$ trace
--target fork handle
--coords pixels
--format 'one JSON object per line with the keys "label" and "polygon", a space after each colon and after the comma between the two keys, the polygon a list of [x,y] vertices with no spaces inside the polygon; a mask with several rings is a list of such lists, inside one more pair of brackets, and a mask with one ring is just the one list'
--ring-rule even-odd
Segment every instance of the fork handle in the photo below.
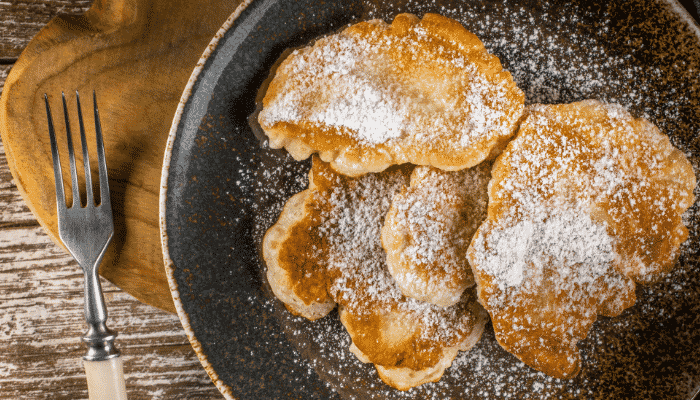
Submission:
{"label": "fork handle", "polygon": [[88,386],[89,400],[127,400],[123,368],[122,357],[118,356],[102,361],[83,361],[86,373]]}

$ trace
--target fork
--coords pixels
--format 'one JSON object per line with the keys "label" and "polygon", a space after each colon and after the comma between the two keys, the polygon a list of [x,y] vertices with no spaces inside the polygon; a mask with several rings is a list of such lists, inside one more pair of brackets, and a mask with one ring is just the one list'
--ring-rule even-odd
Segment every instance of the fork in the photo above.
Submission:
{"label": "fork", "polygon": [[84,272],[84,280],[85,312],[88,330],[82,339],[87,345],[88,349],[83,359],[88,385],[89,400],[126,400],[126,394],[122,360],[119,352],[114,345],[116,334],[106,326],[107,313],[98,273],[98,267],[113,236],[114,230],[103,141],[95,93],[93,90],[93,97],[99,179],[99,204],[96,206],[93,195],[91,174],[88,151],[79,95],[76,91],[77,110],[84,164],[86,187],[86,206],[81,205],[76,165],[65,94],[62,93],[62,98],[70,167],[72,194],[72,204],[69,208],[66,203],[60,160],[54,127],[47,94],[44,95],[53,163],[56,196],[59,237],[70,253],[79,264]]}

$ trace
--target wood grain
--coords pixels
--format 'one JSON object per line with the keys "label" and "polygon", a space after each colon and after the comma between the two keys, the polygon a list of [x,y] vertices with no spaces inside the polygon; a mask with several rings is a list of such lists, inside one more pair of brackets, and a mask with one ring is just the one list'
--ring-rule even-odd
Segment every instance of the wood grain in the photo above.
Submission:
{"label": "wood grain", "polygon": [[[170,311],[174,310],[163,267],[159,233],[158,200],[163,153],[171,121],[185,85],[201,54],[213,36],[240,1],[215,0],[196,2],[185,0],[96,0],[84,15],[60,16],[53,19],[34,38],[24,50],[7,78],[0,103],[0,129],[9,165],[18,188],[29,207],[53,240],[58,243],[52,175],[43,94],[48,92],[56,115],[60,112],[59,92],[66,91],[72,104],[74,89],[86,93],[97,91],[106,150],[115,223],[115,238],[105,257],[101,274],[140,300]],[[57,119],[57,131],[62,159],[67,159],[63,122]],[[72,120],[77,120],[74,106],[70,109]],[[70,173],[64,170],[64,179],[67,186]],[[92,119],[88,114],[85,124],[92,125]],[[78,167],[83,167],[78,154]]]}
{"label": "wood grain", "polygon": [[[52,242],[26,206],[10,178],[2,144],[0,144],[0,300],[0,399],[87,399],[86,382],[80,359],[85,349],[80,339],[86,328],[83,320],[82,277],[79,266],[63,249]],[[126,381],[130,399],[213,399],[222,398],[201,366],[185,335],[177,316],[142,303],[110,283],[103,280],[111,327],[119,332],[118,345],[124,356]]]}
{"label": "wood grain", "polygon": [[16,59],[38,31],[55,16],[59,14],[83,14],[89,7],[93,0],[0,0],[0,59]]}

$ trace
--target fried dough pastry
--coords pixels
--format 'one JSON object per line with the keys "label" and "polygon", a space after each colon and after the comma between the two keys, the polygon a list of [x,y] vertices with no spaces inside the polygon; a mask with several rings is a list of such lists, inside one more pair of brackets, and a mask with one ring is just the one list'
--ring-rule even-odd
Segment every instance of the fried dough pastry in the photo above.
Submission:
{"label": "fried dough pastry", "polygon": [[[368,174],[356,179],[337,174],[329,165],[314,157],[311,171],[309,188],[290,199],[278,223],[267,232],[263,245],[269,280],[275,293],[292,293],[295,301],[289,302],[289,297],[279,296],[291,311],[301,313],[295,299],[303,300],[304,307],[313,307],[333,301],[339,305],[341,320],[352,338],[352,350],[364,362],[373,362],[386,383],[403,390],[440,378],[459,350],[467,350],[479,339],[488,315],[478,303],[474,291],[465,294],[462,301],[452,307],[444,308],[404,297],[386,269],[385,257],[380,240],[381,229],[393,195],[408,185],[412,166],[396,166],[377,174]],[[274,268],[281,269],[290,280],[275,280],[277,275],[269,273]]]}
{"label": "fried dough pastry", "polygon": [[[361,309],[346,307],[339,307],[340,318],[353,340],[351,350],[363,363],[373,362],[382,380],[393,387],[403,391],[427,382],[438,381],[457,355],[458,351],[468,351],[477,343],[481,336],[488,318],[486,312],[477,302],[475,288],[470,288],[465,291],[460,301],[453,307],[441,308],[405,298],[382,307]],[[444,321],[449,327],[440,326],[440,321]],[[444,335],[442,340],[436,339]]]}
{"label": "fried dough pastry", "polygon": [[447,172],[431,167],[416,167],[411,176],[410,186],[394,197],[382,230],[382,243],[387,256],[386,261],[388,269],[405,296],[445,307],[457,303],[465,289],[474,285],[473,275],[466,257],[466,251],[475,232],[486,216],[488,198],[487,187],[490,177],[490,163],[483,163],[476,167],[459,171]]}
{"label": "fried dough pastry", "polygon": [[411,14],[399,14],[390,25],[377,19],[352,25],[339,33],[319,39],[313,45],[293,51],[278,67],[266,91],[258,120],[272,148],[286,148],[295,159],[302,160],[316,152],[337,171],[350,177],[380,171],[390,166],[409,162],[418,165],[429,165],[445,170],[457,170],[474,166],[500,150],[512,136],[523,110],[524,94],[514,83],[510,73],[503,70],[498,58],[488,53],[479,39],[454,20],[435,14],[426,14],[422,20]]}
{"label": "fried dough pastry", "polygon": [[309,174],[309,189],[296,194],[287,201],[277,222],[266,233],[263,240],[263,257],[267,266],[267,278],[276,297],[284,303],[287,309],[295,315],[302,316],[312,321],[323,317],[335,308],[336,304],[327,291],[327,283],[325,271],[319,263],[319,249],[322,245],[317,238],[317,227],[309,217],[313,214],[318,203],[313,194],[317,184],[313,179],[315,175]]}
{"label": "fried dough pastry", "polygon": [[616,316],[635,303],[635,283],[648,283],[659,279],[673,267],[681,244],[689,235],[680,217],[694,201],[695,177],[690,163],[653,124],[644,119],[636,119],[620,106],[590,100],[566,105],[539,105],[529,109],[517,135],[495,162],[489,189],[488,217],[474,236],[468,254],[478,287],[479,299],[491,316],[499,344],[527,364],[554,377],[571,378],[581,369],[581,360],[576,344],[587,335],[597,315]]}

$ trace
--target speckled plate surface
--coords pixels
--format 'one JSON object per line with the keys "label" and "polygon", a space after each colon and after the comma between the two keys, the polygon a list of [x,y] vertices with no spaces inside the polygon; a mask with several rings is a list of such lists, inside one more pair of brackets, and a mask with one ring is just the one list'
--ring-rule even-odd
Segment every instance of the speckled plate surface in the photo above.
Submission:
{"label": "speckled plate surface", "polygon": [[191,78],[174,119],[166,151],[161,194],[161,233],[167,272],[178,313],[200,360],[226,399],[418,399],[525,398],[688,399],[700,382],[700,242],[697,204],[686,213],[691,235],[675,270],[662,282],[638,289],[638,303],[618,318],[599,318],[588,338],[579,344],[584,358],[582,374],[570,381],[553,380],[527,367],[497,346],[490,323],[481,341],[471,352],[460,354],[441,381],[401,393],[382,384],[371,365],[363,365],[347,350],[350,342],[335,313],[314,323],[290,315],[271,292],[265,278],[260,250],[263,233],[276,219],[286,199],[306,187],[309,162],[295,162],[283,151],[271,150],[253,133],[248,118],[256,109],[257,90],[284,49],[304,44],[350,23],[373,18],[391,19],[400,12],[436,12],[457,19],[480,37],[490,51],[498,56],[527,96],[527,102],[561,103],[590,98],[625,104],[635,115],[650,118],[687,154],[697,171],[700,151],[700,30],[675,0],[580,1],[366,1],[341,0],[313,1],[255,0],[238,8],[214,39]]}

